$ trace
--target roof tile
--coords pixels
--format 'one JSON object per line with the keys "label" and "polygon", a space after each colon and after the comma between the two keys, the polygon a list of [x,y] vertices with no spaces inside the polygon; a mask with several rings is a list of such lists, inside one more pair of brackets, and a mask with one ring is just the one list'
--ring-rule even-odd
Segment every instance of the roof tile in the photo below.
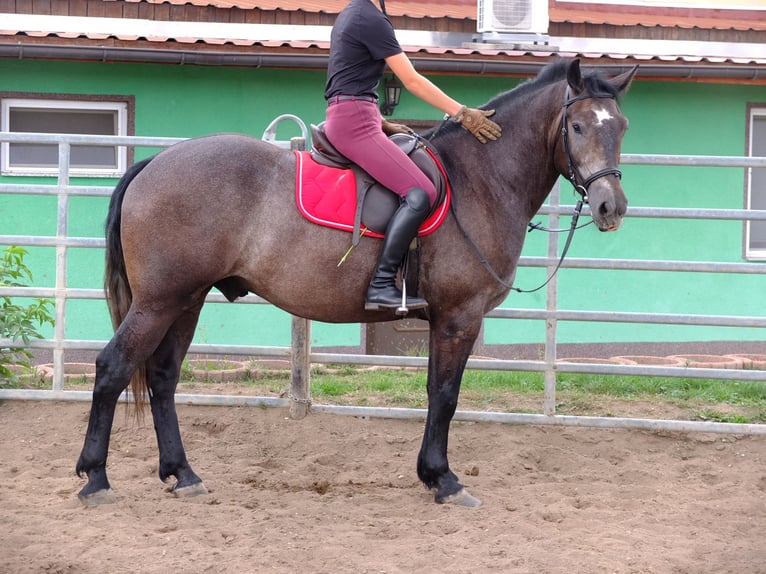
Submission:
{"label": "roof tile", "polygon": [[[549,0],[549,18],[551,22],[601,24],[617,26],[653,26],[710,29],[766,30],[766,7],[753,5],[753,9],[709,9],[618,4],[589,4],[569,2],[562,0]],[[125,0],[126,2],[158,4],[208,6],[227,9],[228,8],[293,11],[336,14],[347,4],[348,0]],[[393,16],[407,16],[415,18],[436,18],[477,19],[477,0],[386,0],[386,11]]]}

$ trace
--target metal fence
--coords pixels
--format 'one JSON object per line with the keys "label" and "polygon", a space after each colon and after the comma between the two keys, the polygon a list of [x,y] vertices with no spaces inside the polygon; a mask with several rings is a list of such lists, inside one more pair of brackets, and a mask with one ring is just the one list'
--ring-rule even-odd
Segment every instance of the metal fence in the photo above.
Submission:
{"label": "metal fence", "polygon": [[[546,325],[545,348],[542,360],[495,360],[469,359],[467,369],[544,372],[544,394],[541,414],[504,413],[457,411],[455,420],[504,422],[508,423],[766,434],[766,425],[608,417],[563,416],[556,414],[556,373],[573,373],[706,378],[766,382],[766,371],[668,367],[641,365],[614,365],[556,362],[557,321],[612,322],[766,328],[766,316],[689,315],[683,314],[582,311],[557,309],[557,280],[555,276],[546,286],[546,308],[538,310],[511,308],[496,309],[487,314],[487,318],[544,320]],[[0,235],[0,245],[47,246],[56,248],[56,279],[54,288],[30,287],[0,287],[0,296],[52,298],[55,302],[55,325],[53,338],[31,341],[31,349],[50,349],[53,353],[54,372],[51,390],[0,389],[0,399],[90,400],[91,392],[64,390],[65,352],[76,350],[101,350],[107,341],[66,339],[66,300],[75,299],[104,299],[102,288],[72,288],[67,286],[67,253],[70,247],[104,249],[105,241],[99,238],[74,237],[69,235],[69,198],[75,196],[109,197],[113,187],[70,185],[70,149],[75,144],[162,148],[183,140],[176,138],[70,135],[0,132],[0,142],[58,144],[58,175],[55,185],[0,183],[0,194],[53,195],[58,199],[56,236]],[[310,322],[293,318],[291,347],[193,344],[189,352],[293,359],[291,397],[287,399],[260,397],[179,394],[176,398],[180,404],[289,406],[295,417],[305,416],[310,402],[310,363],[426,367],[428,358],[362,354],[318,353],[310,349]],[[561,266],[567,268],[738,274],[766,274],[766,265],[751,263],[738,263],[578,258],[570,257]],[[622,164],[725,167],[766,167],[766,158],[623,154]],[[740,210],[630,207],[627,217],[728,220],[766,220],[766,210]],[[305,125],[295,115],[277,117],[264,132],[263,139],[281,147],[300,148],[308,140]],[[348,407],[312,404],[311,410],[341,414],[425,419],[425,410],[364,407]],[[548,238],[547,255],[543,257],[522,256],[518,264],[523,267],[541,267],[552,273],[558,263],[559,237],[552,232]],[[539,214],[548,216],[548,227],[559,228],[559,216],[571,214],[571,206],[561,206],[557,187]],[[285,140],[276,139],[277,128],[282,121],[294,121],[301,127],[302,137]],[[246,304],[269,304],[260,297],[249,295],[239,301]],[[209,294],[207,302],[226,302],[221,294]],[[8,346],[12,341],[0,339],[0,345]]]}

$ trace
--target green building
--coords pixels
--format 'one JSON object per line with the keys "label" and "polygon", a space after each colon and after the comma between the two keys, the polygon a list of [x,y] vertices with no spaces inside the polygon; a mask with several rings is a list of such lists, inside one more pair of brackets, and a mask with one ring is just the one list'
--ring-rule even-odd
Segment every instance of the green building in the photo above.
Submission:
{"label": "green building", "polygon": [[[188,138],[219,132],[242,132],[259,138],[275,117],[292,113],[308,124],[322,122],[325,107],[323,93],[330,26],[342,2],[317,13],[306,3],[248,9],[229,2],[68,1],[57,3],[58,11],[37,3],[0,16],[0,131],[105,134]],[[630,122],[622,153],[710,156],[766,156],[766,11],[761,7],[719,10],[714,27],[704,6],[674,15],[673,8],[635,8],[631,17],[602,14],[600,23],[574,3],[549,2],[545,30],[505,28],[489,33],[476,33],[476,4],[457,0],[443,5],[444,14],[428,14],[428,7],[414,1],[388,8],[402,44],[417,68],[457,100],[475,106],[533,76],[547,61],[559,56],[578,56],[585,67],[596,66],[615,74],[637,64],[641,66],[622,107]],[[564,268],[558,278],[559,309],[700,315],[759,316],[766,305],[764,278],[756,273],[704,273]],[[733,263],[766,260],[766,221],[633,217],[627,217],[620,232],[601,235],[592,225],[577,232],[568,257]],[[766,209],[766,167],[688,167],[624,164],[623,184],[632,208],[664,207],[727,210]],[[560,343],[639,343],[646,342],[763,341],[763,329],[753,328],[561,321],[557,335]],[[195,343],[286,346],[290,342],[290,318],[269,305],[207,304]],[[53,195],[0,194],[0,237],[56,235],[57,200]],[[128,164],[158,150],[79,146],[72,149],[72,185],[112,186]],[[4,142],[0,151],[0,184],[55,183],[56,147]],[[104,301],[71,298],[67,303],[67,339],[107,340],[112,332]],[[544,340],[544,321],[487,319],[483,336],[485,345],[535,344]],[[69,236],[102,238],[108,198],[75,196],[70,199]],[[69,288],[99,288],[103,281],[103,252],[98,248],[69,248],[67,282]],[[358,325],[313,325],[313,345],[354,348],[364,344],[364,330]],[[392,118],[422,127],[440,120],[440,113],[405,91],[393,112]],[[36,286],[54,287],[56,251],[54,247],[28,246]],[[502,307],[545,309],[545,290],[530,294],[511,294]],[[515,284],[525,289],[545,281],[544,268],[521,268]],[[543,232],[529,233],[523,256],[545,256],[547,237]],[[296,123],[284,122],[278,129],[279,140],[301,135]],[[561,183],[562,203],[575,203],[567,183]]]}

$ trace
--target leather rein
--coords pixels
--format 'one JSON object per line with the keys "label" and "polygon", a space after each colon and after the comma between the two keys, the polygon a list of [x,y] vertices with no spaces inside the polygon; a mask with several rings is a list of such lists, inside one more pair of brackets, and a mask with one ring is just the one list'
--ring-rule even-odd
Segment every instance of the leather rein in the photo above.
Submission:
{"label": "leather rein", "polygon": [[[588,203],[588,189],[595,180],[608,175],[614,175],[621,179],[622,173],[618,168],[605,168],[594,173],[584,180],[573,159],[569,143],[567,117],[569,106],[578,101],[593,98],[614,98],[614,96],[605,94],[601,95],[582,94],[570,98],[570,88],[567,84],[564,99],[560,131],[567,160],[568,173],[567,177],[580,197],[576,204],[568,234],[562,253],[555,268],[548,278],[539,286],[534,289],[528,290],[520,289],[505,281],[498,275],[465,230],[457,217],[454,196],[451,207],[456,223],[465,240],[474,252],[482,265],[499,284],[508,289],[521,293],[531,293],[539,290],[546,286],[553,278],[561,266],[571,244],[581,211],[584,203]],[[567,231],[564,229],[548,229],[538,224],[529,223],[529,230],[538,229],[553,232]]]}

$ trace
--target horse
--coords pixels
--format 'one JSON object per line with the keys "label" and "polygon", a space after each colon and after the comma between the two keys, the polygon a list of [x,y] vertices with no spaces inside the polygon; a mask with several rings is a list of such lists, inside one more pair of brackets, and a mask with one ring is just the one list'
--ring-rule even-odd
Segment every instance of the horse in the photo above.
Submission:
{"label": "horse", "polygon": [[[159,477],[164,483],[175,477],[172,491],[177,497],[207,493],[202,480],[189,465],[181,438],[174,398],[183,360],[190,346],[206,295],[215,286],[230,301],[252,292],[292,315],[329,323],[364,323],[396,320],[396,311],[365,311],[364,298],[382,242],[365,236],[340,268],[336,262],[348,250],[348,233],[310,223],[294,209],[296,158],[293,152],[242,134],[219,134],[185,140],[131,166],[117,184],[107,212],[105,289],[115,334],[98,355],[88,426],[75,472],[88,480],[77,496],[85,505],[115,502],[106,470],[110,433],[119,396],[130,384],[134,397],[148,395],[159,451]],[[610,78],[595,70],[581,71],[578,59],[559,59],[547,64],[536,77],[494,97],[481,108],[497,110],[493,118],[504,129],[501,139],[483,145],[459,125],[448,120],[421,135],[438,154],[453,191],[453,206],[439,230],[420,239],[418,293],[429,305],[413,315],[429,322],[428,408],[416,474],[437,502],[478,507],[480,500],[469,494],[450,467],[447,454],[450,423],[456,409],[463,372],[486,313],[506,299],[513,282],[527,227],[561,174],[570,180],[590,208],[591,218],[601,232],[618,229],[628,206],[619,171],[620,146],[628,124],[619,107],[619,99],[629,88],[637,67]]]}

